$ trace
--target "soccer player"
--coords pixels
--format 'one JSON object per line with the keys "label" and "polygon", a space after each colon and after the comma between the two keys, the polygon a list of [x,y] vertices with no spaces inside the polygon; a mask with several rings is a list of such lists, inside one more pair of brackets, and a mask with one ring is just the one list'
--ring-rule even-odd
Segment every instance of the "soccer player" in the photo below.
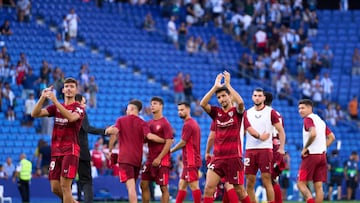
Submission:
{"label": "soccer player", "polygon": [[[284,158],[284,154],[280,154],[278,151],[280,147],[280,141],[278,132],[275,127],[273,130],[272,136],[273,148],[273,159],[272,161],[273,165],[273,169],[271,175],[272,184],[273,186],[275,203],[282,203],[282,195],[281,188],[279,184],[279,177],[286,165]],[[273,97],[271,93],[269,92],[264,92],[265,99],[264,104],[270,107],[271,107],[272,101],[273,101]],[[274,109],[279,117],[279,121],[283,127],[284,129],[284,124],[283,119],[280,113]]]}
{"label": "soccer player", "polygon": [[112,126],[106,129],[105,134],[110,135],[109,146],[109,150],[108,159],[111,155],[115,142],[119,139],[119,153],[117,162],[119,163],[119,177],[121,182],[125,183],[128,191],[129,202],[133,203],[137,203],[136,180],[139,175],[142,159],[143,149],[143,145],[145,138],[152,140],[155,142],[164,142],[164,139],[161,138],[151,133],[150,134],[150,129],[146,122],[139,117],[139,113],[142,108],[142,102],[138,100],[131,100],[127,106],[126,114],[127,115],[117,119],[116,123]]}
{"label": "soccer player", "polygon": [[150,203],[150,196],[149,183],[152,181],[156,182],[160,187],[162,194],[161,201],[162,203],[169,202],[169,194],[168,187],[170,168],[171,164],[170,155],[170,149],[173,141],[173,135],[172,128],[168,120],[164,117],[162,112],[164,104],[163,99],[159,97],[153,97],[151,100],[151,110],[153,115],[153,119],[148,122],[149,127],[151,132],[155,134],[164,139],[165,139],[165,143],[156,143],[150,140],[148,141],[148,145],[149,151],[146,162],[143,167],[142,171],[141,180],[140,184],[142,192],[142,202],[146,203]]}
{"label": "soccer player", "polygon": [[[313,102],[308,99],[301,99],[298,104],[298,110],[300,115],[303,119],[303,148],[301,154],[302,160],[298,174],[298,180],[297,185],[300,191],[305,199],[307,203],[320,203],[323,201],[324,195],[322,183],[327,181],[327,167],[326,151],[328,146],[335,140],[335,136],[327,126],[325,122],[317,115],[313,113]],[[313,199],[312,194],[307,185],[308,181],[312,181],[314,186],[315,192],[315,199]]]}
{"label": "soccer player", "polygon": [[[81,197],[81,191],[85,192],[84,193],[84,203],[93,203],[93,185],[91,173],[91,157],[89,151],[88,137],[88,133],[100,135],[105,135],[105,128],[96,128],[90,125],[86,112],[84,112],[84,116],[81,127],[79,133],[80,156],[79,160],[78,173],[79,178],[78,182],[80,187],[78,191],[78,197]],[[81,104],[84,109],[86,108],[86,98],[80,94],[75,94],[75,100]]]}
{"label": "soccer player", "polygon": [[[244,160],[246,179],[246,189],[252,202],[256,201],[254,188],[256,181],[256,174],[260,168],[261,174],[261,179],[266,190],[267,199],[270,203],[274,203],[274,192],[272,184],[271,174],[273,167],[272,163],[273,157],[273,146],[272,137],[270,136],[266,139],[261,139],[251,136],[247,136],[246,143],[246,157]],[[280,116],[270,107],[264,104],[265,99],[264,90],[260,88],[256,88],[253,92],[252,97],[254,103],[253,107],[247,110],[244,114],[244,128],[246,129],[249,124],[258,132],[264,132],[273,133],[274,127],[278,132],[280,143],[278,152],[283,155],[284,151],[285,135],[283,127],[280,121]]]}
{"label": "soccer player", "polygon": [[[41,95],[32,112],[32,117],[55,117],[54,127],[53,129],[51,145],[51,160],[49,170],[49,178],[51,186],[51,191],[61,199],[65,203],[77,202],[72,198],[71,186],[72,182],[76,175],[78,167],[80,150],[78,134],[81,126],[84,115],[84,110],[80,103],[75,101],[75,96],[78,90],[77,81],[72,78],[65,78],[64,85],[62,92],[64,95],[64,103],[60,103],[57,99],[53,91],[53,87],[51,86],[43,90]],[[51,100],[54,104],[42,109],[42,107],[46,99]]]}
{"label": "soccer player", "polygon": [[[238,194],[241,202],[251,202],[244,188],[242,153],[242,149],[240,135],[240,129],[244,107],[243,99],[241,97],[233,88],[230,83],[230,73],[225,71],[217,75],[214,85],[212,87],[201,100],[200,104],[204,110],[208,113],[215,123],[215,129],[213,158],[208,165],[204,195],[204,203],[214,202],[213,196],[221,178],[224,178],[225,184],[225,188],[227,192],[229,201],[233,203],[238,202]],[[208,103],[214,93],[221,107],[213,106]],[[253,133],[257,137],[262,136],[257,133]],[[237,104],[233,107],[233,100]],[[220,82],[224,79],[224,83]]]}
{"label": "soccer player", "polygon": [[178,104],[178,113],[180,118],[184,120],[184,126],[183,124],[182,134],[180,142],[175,145],[170,151],[171,153],[176,151],[182,148],[182,152],[183,170],[179,182],[179,188],[178,193],[176,199],[176,203],[182,203],[186,197],[186,191],[188,184],[192,192],[194,203],[201,203],[201,191],[199,188],[199,177],[198,172],[202,164],[200,152],[200,139],[201,135],[200,128],[197,122],[191,117],[190,110],[190,105],[184,102]]}

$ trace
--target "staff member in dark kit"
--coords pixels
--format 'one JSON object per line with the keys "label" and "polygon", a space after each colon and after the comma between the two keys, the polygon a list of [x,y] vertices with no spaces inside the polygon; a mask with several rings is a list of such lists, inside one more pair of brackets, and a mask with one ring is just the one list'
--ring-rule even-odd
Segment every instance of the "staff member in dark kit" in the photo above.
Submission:
{"label": "staff member in dark kit", "polygon": [[[78,190],[78,197],[81,197],[81,191],[85,192],[84,193],[84,203],[93,203],[93,186],[91,172],[91,158],[89,150],[88,137],[88,133],[100,135],[105,135],[105,128],[96,128],[90,125],[88,119],[86,112],[85,113],[79,133],[80,155],[78,171],[79,178],[78,183],[78,187],[80,187],[80,190]],[[79,102],[85,109],[86,105],[86,98],[80,94],[75,95],[75,101]]]}

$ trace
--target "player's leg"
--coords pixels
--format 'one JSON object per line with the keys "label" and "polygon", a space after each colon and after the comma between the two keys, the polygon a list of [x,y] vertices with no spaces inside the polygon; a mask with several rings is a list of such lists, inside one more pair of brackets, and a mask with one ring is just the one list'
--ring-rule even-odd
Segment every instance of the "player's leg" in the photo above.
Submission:
{"label": "player's leg", "polygon": [[337,187],[337,199],[339,202],[342,198],[342,188],[341,184],[338,184]]}
{"label": "player's leg", "polygon": [[132,203],[137,203],[137,197],[136,186],[135,179],[133,178],[129,179],[125,182],[126,186],[128,191],[129,202]]}
{"label": "player's leg", "polygon": [[168,203],[170,198],[169,190],[168,189],[168,185],[161,185],[160,187],[162,194],[161,199],[161,203]]}
{"label": "player's leg", "polygon": [[61,170],[60,185],[62,191],[63,197],[63,203],[69,203],[76,202],[72,196],[72,192],[71,187],[73,180],[76,176],[78,169],[79,159],[77,156],[73,155],[62,156],[61,166]]}
{"label": "player's leg", "polygon": [[49,177],[51,189],[52,193],[53,193],[57,196],[62,200],[63,199],[63,195],[62,190],[60,185],[61,167],[61,160],[56,157],[51,157],[51,161],[49,167]]}
{"label": "player's leg", "polygon": [[151,183],[147,180],[141,180],[140,185],[142,193],[142,202],[145,203],[149,203],[150,201],[150,194],[149,183]]}
{"label": "player's leg", "polygon": [[73,179],[71,178],[64,177],[60,177],[60,184],[63,195],[63,203],[73,203],[74,201],[72,196],[72,192],[71,187]]}
{"label": "player's leg", "polygon": [[176,203],[182,203],[186,197],[186,195],[187,191],[186,191],[188,183],[183,179],[180,179],[178,185],[178,193],[176,197]]}
{"label": "player's leg", "polygon": [[[305,181],[298,181],[297,184],[299,190],[303,196],[307,203],[314,203],[315,201],[313,199],[311,192],[307,186],[307,182]],[[313,202],[310,201],[312,200]]]}
{"label": "player's leg", "polygon": [[145,164],[142,169],[141,177],[140,188],[141,188],[142,200],[143,203],[149,203],[150,201],[150,184],[152,180],[151,171],[150,173],[151,165],[147,164]]}
{"label": "player's leg", "polygon": [[220,180],[220,176],[212,170],[210,169],[207,170],[206,181],[204,191],[204,203],[206,203],[213,202],[214,200],[213,196],[216,191],[217,187],[217,183],[218,184]]}
{"label": "player's leg", "polygon": [[53,193],[61,199],[63,199],[63,195],[62,190],[60,186],[60,181],[58,180],[50,180],[51,190]]}
{"label": "player's leg", "polygon": [[272,173],[261,173],[261,179],[263,183],[264,188],[266,189],[267,199],[269,202],[273,202],[274,200],[274,191],[272,183],[271,174]]}
{"label": "player's leg", "polygon": [[332,196],[333,190],[333,186],[331,182],[328,189],[328,197],[327,197],[330,202],[333,198],[332,199],[333,194]]}
{"label": "player's leg", "polygon": [[189,186],[192,192],[192,196],[193,196],[194,203],[201,203],[201,195],[202,197],[201,191],[199,187],[199,181],[197,180],[195,181],[193,181],[189,183]]}
{"label": "player's leg", "polygon": [[251,174],[247,174],[246,177],[246,191],[250,198],[251,202],[256,202],[255,194],[255,190],[256,176]]}
{"label": "player's leg", "polygon": [[161,200],[162,203],[168,203],[170,198],[170,194],[168,189],[169,177],[170,171],[169,167],[160,167],[160,168],[158,171],[156,178],[156,182],[160,187],[162,193]]}
{"label": "player's leg", "polygon": [[320,180],[319,182],[314,182],[314,188],[316,196],[315,199],[315,203],[322,203],[324,198],[323,184]]}

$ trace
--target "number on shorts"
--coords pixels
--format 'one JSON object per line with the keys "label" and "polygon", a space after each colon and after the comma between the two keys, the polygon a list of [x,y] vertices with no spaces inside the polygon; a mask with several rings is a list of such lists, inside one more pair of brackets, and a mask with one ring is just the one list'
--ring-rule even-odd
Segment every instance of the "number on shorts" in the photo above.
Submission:
{"label": "number on shorts", "polygon": [[55,166],[55,161],[51,161],[49,168],[50,171],[54,170]]}
{"label": "number on shorts", "polygon": [[245,158],[244,161],[244,165],[246,166],[250,166],[250,158]]}
{"label": "number on shorts", "polygon": [[209,163],[207,166],[208,169],[214,170],[215,166],[215,164],[213,164]]}

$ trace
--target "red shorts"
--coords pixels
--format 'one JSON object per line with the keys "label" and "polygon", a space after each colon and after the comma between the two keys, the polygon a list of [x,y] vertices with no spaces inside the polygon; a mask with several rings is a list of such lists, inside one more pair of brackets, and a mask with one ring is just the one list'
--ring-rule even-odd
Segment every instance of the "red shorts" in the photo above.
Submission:
{"label": "red shorts", "polygon": [[327,180],[327,171],[328,167],[327,164],[326,155],[325,153],[321,154],[310,154],[307,156],[302,158],[302,160],[298,174],[298,181],[305,181],[322,182],[326,182]]}
{"label": "red shorts", "polygon": [[183,168],[182,174],[181,175],[181,179],[185,180],[185,181],[190,183],[191,182],[197,181],[199,178],[198,171],[199,169],[195,167],[191,167],[193,168]]}
{"label": "red shorts", "polygon": [[169,167],[162,166],[156,167],[155,167],[150,164],[145,164],[147,165],[144,165],[142,170],[141,177],[142,180],[151,181],[155,181],[157,185],[163,186],[168,185],[169,179],[169,175],[170,171]]}
{"label": "red shorts", "polygon": [[285,156],[276,151],[279,149],[279,145],[274,145],[273,152],[273,159],[272,164],[273,162],[273,170],[271,174],[272,175],[272,179],[275,180],[281,173],[284,169],[286,165],[285,161],[283,157]]}
{"label": "red shorts", "polygon": [[65,177],[70,179],[74,179],[76,176],[78,168],[79,159],[80,158],[74,155],[66,155],[64,156],[55,156],[51,157],[51,160],[49,168],[49,180],[60,180],[60,177]]}
{"label": "red shorts", "polygon": [[243,185],[244,183],[244,166],[242,161],[240,157],[236,158],[232,158],[216,159],[211,160],[211,161],[208,165],[208,169],[212,170],[218,175],[222,178],[224,178],[224,182],[229,182],[230,184],[239,185]]}
{"label": "red shorts", "polygon": [[273,157],[273,153],[272,149],[249,149],[251,150],[246,150],[246,153],[244,161],[245,169],[245,174],[247,174],[256,175],[258,170],[260,169],[261,173],[271,173],[273,167],[272,163]]}
{"label": "red shorts", "polygon": [[140,167],[137,167],[129,164],[123,163],[119,163],[118,165],[119,169],[119,173],[118,173],[120,180],[120,182],[125,183],[127,180],[131,179],[135,179],[135,181],[136,181],[139,175]]}

